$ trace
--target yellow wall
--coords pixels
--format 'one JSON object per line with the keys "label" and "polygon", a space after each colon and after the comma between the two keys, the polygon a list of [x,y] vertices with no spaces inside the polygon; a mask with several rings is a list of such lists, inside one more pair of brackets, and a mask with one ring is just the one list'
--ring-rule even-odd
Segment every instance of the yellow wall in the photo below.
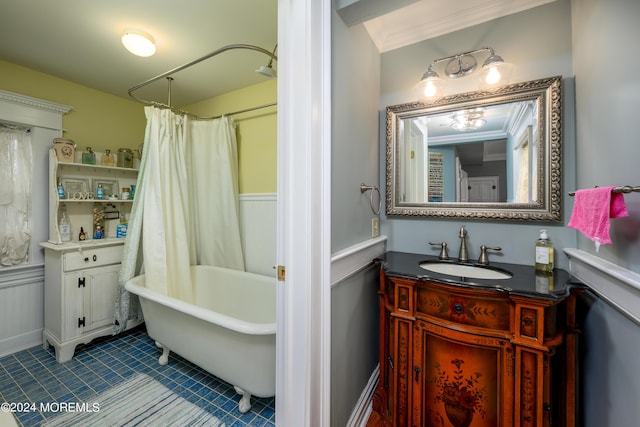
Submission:
{"label": "yellow wall", "polygon": [[0,60],[0,89],[69,106],[73,109],[63,117],[64,137],[75,141],[79,150],[84,150],[86,146],[91,146],[96,151],[101,152],[108,148],[115,152],[121,147],[136,148],[143,142],[146,120],[142,104],[132,100],[112,95],[75,83],[7,62]]}
{"label": "yellow wall", "polygon": [[[239,183],[240,193],[276,193],[277,163],[277,108],[274,106],[245,113],[233,115],[237,128],[238,153],[239,161]],[[275,102],[277,98],[277,85],[274,79],[219,96],[183,108],[195,114],[213,116]]]}
{"label": "yellow wall", "polygon": [[[135,149],[143,142],[146,123],[143,105],[135,101],[116,96],[14,64],[0,60],[0,89],[70,106],[72,110],[63,117],[64,137],[75,141],[80,151],[91,145],[94,151],[102,152],[108,148],[114,152],[123,147]],[[239,183],[240,193],[267,193],[276,192],[276,148],[277,132],[276,106],[233,116],[237,126],[239,166]],[[183,108],[196,114],[213,116],[274,102],[277,97],[276,81],[272,80],[212,98]]]}

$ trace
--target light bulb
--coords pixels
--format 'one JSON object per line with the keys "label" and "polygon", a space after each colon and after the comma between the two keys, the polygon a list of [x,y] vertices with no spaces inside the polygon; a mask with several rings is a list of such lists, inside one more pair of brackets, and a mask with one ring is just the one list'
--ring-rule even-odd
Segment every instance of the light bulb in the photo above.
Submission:
{"label": "light bulb", "polygon": [[428,97],[432,97],[436,95],[437,91],[437,87],[436,86],[431,80],[427,81],[425,86],[424,89],[424,96]]}
{"label": "light bulb", "polygon": [[487,74],[485,79],[487,84],[492,85],[496,84],[497,83],[501,80],[501,75],[496,66],[491,66]]}

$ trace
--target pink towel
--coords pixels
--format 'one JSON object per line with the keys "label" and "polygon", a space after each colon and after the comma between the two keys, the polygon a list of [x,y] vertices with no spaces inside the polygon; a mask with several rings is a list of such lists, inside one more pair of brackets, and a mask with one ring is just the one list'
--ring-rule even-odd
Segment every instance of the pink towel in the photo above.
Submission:
{"label": "pink towel", "polygon": [[568,224],[569,227],[579,230],[586,237],[595,242],[598,251],[600,244],[611,244],[612,242],[609,234],[610,224],[610,218],[616,218],[628,216],[623,194],[611,191],[616,187],[601,187],[592,189],[578,190],[575,195],[575,201],[571,218]]}

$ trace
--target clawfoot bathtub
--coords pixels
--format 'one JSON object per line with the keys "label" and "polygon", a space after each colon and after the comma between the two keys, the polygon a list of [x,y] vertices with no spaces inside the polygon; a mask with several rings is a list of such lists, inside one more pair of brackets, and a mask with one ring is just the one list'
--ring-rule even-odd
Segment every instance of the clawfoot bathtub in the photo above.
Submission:
{"label": "clawfoot bathtub", "polygon": [[250,273],[211,266],[191,266],[191,273],[195,291],[195,305],[153,291],[144,286],[145,275],[134,277],[125,284],[126,290],[139,296],[148,334],[164,350],[158,362],[163,365],[168,363],[170,350],[174,352],[235,387],[236,392],[242,394],[238,407],[243,414],[251,408],[250,396],[270,397],[275,395],[275,350],[276,286],[275,279]]}

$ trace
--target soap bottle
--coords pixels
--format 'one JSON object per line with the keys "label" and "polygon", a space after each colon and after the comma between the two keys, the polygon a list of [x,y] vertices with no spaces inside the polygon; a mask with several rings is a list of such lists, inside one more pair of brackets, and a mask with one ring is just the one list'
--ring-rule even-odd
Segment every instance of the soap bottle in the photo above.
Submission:
{"label": "soap bottle", "polygon": [[96,189],[96,199],[100,200],[104,199],[104,190],[102,184],[98,184],[97,188]]}
{"label": "soap bottle", "polygon": [[82,163],[84,164],[88,164],[95,165],[96,163],[96,157],[94,152],[93,152],[91,147],[87,147],[85,152],[82,153]]}
{"label": "soap bottle", "polygon": [[79,241],[85,241],[86,239],[86,232],[85,234],[84,230],[82,226],[79,233]]}
{"label": "soap bottle", "polygon": [[115,164],[115,158],[113,154],[111,154],[110,149],[106,149],[105,152],[102,157],[102,165],[107,166],[114,166]]}
{"label": "soap bottle", "polygon": [[71,227],[67,215],[66,208],[63,204],[61,215],[59,222],[59,229],[60,237],[63,242],[67,242],[71,241]]}
{"label": "soap bottle", "polygon": [[535,244],[535,268],[536,272],[540,272],[550,274],[553,272],[554,264],[554,248],[547,234],[546,230],[540,230],[540,235]]}

